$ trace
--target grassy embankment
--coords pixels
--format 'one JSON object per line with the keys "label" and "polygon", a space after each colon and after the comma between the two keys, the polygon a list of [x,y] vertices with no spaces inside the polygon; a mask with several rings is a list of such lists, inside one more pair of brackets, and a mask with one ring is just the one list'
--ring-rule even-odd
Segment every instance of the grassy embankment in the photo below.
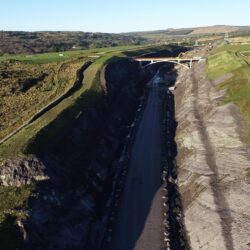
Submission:
{"label": "grassy embankment", "polygon": [[232,73],[234,75],[232,77],[221,84],[220,85],[221,88],[225,88],[227,90],[227,94],[224,100],[225,103],[232,102],[239,106],[241,112],[246,123],[247,132],[247,136],[246,141],[249,146],[250,142],[250,53],[243,53],[246,51],[250,51],[250,45],[227,45],[222,47],[218,48],[209,56],[208,63],[208,75],[210,79],[215,79],[228,73]]}

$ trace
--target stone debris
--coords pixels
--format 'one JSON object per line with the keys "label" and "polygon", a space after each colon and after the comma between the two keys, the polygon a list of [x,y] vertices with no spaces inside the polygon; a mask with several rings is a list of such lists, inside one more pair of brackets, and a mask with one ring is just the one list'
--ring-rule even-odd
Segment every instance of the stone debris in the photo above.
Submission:
{"label": "stone debris", "polygon": [[49,179],[49,177],[44,173],[45,167],[38,159],[34,158],[30,157],[32,158],[28,158],[20,160],[11,161],[9,160],[3,163],[0,167],[0,181],[1,185],[8,186],[15,186],[20,187],[21,185],[25,185],[30,184],[36,181],[44,181]]}

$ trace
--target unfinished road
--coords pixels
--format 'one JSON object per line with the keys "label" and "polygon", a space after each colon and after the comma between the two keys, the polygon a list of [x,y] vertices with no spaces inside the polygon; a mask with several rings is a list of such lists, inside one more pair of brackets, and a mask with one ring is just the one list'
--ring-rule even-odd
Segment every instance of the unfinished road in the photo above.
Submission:
{"label": "unfinished road", "polygon": [[141,250],[158,250],[162,249],[162,223],[163,219],[162,217],[161,186],[162,160],[162,148],[161,135],[162,131],[161,110],[162,104],[161,95],[161,91],[157,84],[158,78],[157,74],[150,84],[152,87],[149,92],[148,101],[141,120],[138,129],[134,144],[132,148],[131,157],[128,174],[120,207],[112,247],[113,250],[130,250],[134,249]]}

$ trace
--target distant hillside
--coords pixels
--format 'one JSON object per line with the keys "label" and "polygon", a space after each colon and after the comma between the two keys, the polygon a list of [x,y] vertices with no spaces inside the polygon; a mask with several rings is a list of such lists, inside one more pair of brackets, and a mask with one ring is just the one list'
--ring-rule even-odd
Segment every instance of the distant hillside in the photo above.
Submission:
{"label": "distant hillside", "polygon": [[152,42],[154,41],[159,42],[164,41],[168,41],[172,39],[176,39],[198,37],[213,35],[217,36],[225,33],[229,33],[232,35],[242,35],[249,34],[250,32],[250,26],[233,26],[219,25],[215,25],[217,26],[201,27],[189,28],[171,29],[143,32],[135,32],[127,33],[125,34],[143,38],[148,39]]}
{"label": "distant hillside", "polygon": [[160,30],[152,31],[138,32],[134,32],[126,33],[124,34],[135,36],[142,36],[153,35],[157,35],[162,34],[170,36],[185,35],[187,35],[193,32],[193,29],[191,28],[183,28],[181,29],[172,29]]}
{"label": "distant hillside", "polygon": [[107,47],[129,45],[136,45],[150,43],[191,43],[199,39],[213,37],[217,40],[219,35],[222,39],[225,33],[229,33],[231,37],[235,36],[250,35],[250,26],[232,26],[218,25],[216,26],[191,28],[169,29],[144,32],[135,32],[116,34],[102,33],[80,32],[16,32],[4,31],[0,32],[0,56],[6,53],[11,54],[26,54],[65,51],[64,50]]}
{"label": "distant hillside", "polygon": [[2,31],[0,34],[0,55],[6,53],[13,54],[26,53],[26,54],[62,51],[73,49],[91,48],[110,47],[114,46],[131,45],[138,45],[146,42],[146,39],[142,37],[136,37],[131,35],[111,34],[102,33],[70,32],[18,32]]}
{"label": "distant hillside", "polygon": [[194,28],[190,35],[203,34],[209,34],[214,33],[212,34],[224,33],[228,32],[228,33],[236,31],[240,30],[239,29],[239,27],[233,26],[218,25],[216,26],[204,27],[200,27]]}

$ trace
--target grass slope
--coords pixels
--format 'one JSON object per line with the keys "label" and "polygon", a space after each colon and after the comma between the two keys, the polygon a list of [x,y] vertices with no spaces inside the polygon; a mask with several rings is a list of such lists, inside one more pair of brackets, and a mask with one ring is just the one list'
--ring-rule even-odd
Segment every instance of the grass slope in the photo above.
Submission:
{"label": "grass slope", "polygon": [[227,103],[232,102],[238,105],[244,118],[246,122],[247,132],[247,143],[250,144],[250,63],[250,59],[249,54],[243,53],[246,56],[242,56],[242,52],[246,51],[250,51],[250,45],[229,45],[218,48],[209,56],[208,63],[208,75],[210,79],[215,79],[228,73],[233,73],[233,77],[232,77],[221,84],[220,87],[227,89],[227,94],[224,101]]}

